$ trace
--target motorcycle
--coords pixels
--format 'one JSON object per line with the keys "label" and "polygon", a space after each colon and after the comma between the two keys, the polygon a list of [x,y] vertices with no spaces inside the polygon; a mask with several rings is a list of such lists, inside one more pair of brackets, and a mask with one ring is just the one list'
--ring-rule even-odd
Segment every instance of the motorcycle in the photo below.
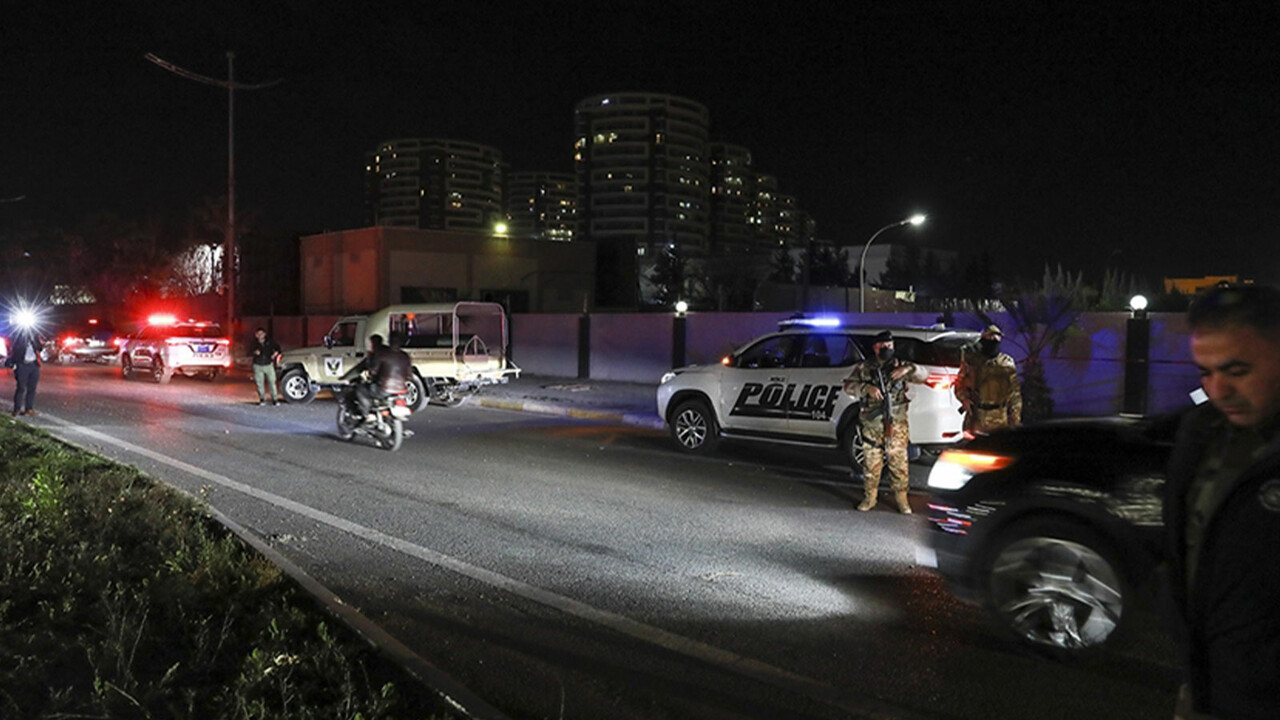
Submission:
{"label": "motorcycle", "polygon": [[399,450],[406,432],[402,424],[412,413],[407,402],[407,393],[383,397],[374,396],[368,415],[361,419],[354,397],[354,389],[349,389],[341,396],[338,406],[336,422],[338,436],[344,440],[351,440],[358,434],[366,435],[372,439],[378,447],[391,451]]}

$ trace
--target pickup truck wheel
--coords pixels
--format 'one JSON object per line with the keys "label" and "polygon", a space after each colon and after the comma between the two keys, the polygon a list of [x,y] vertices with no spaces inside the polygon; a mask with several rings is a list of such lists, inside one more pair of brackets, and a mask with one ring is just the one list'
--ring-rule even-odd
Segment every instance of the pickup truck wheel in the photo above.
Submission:
{"label": "pickup truck wheel", "polygon": [[412,374],[407,381],[407,393],[406,402],[411,411],[417,412],[427,403],[428,397],[425,384],[421,378],[415,374]]}
{"label": "pickup truck wheel", "polygon": [[304,404],[310,403],[316,395],[316,391],[305,371],[296,368],[286,372],[281,379],[281,389],[286,402]]}
{"label": "pickup truck wheel", "polygon": [[672,414],[670,426],[672,437],[681,450],[691,453],[705,454],[713,451],[719,440],[716,422],[707,404],[701,400],[688,400],[680,404]]}

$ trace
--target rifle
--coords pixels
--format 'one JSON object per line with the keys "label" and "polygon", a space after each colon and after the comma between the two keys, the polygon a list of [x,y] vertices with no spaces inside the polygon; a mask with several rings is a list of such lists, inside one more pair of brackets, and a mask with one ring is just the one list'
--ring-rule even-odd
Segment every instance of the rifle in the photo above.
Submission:
{"label": "rifle", "polygon": [[876,367],[876,373],[877,383],[882,395],[881,406],[872,410],[867,416],[868,420],[883,417],[884,435],[886,440],[893,436],[894,426],[892,415],[893,407],[890,389],[894,383],[886,383],[882,367]]}

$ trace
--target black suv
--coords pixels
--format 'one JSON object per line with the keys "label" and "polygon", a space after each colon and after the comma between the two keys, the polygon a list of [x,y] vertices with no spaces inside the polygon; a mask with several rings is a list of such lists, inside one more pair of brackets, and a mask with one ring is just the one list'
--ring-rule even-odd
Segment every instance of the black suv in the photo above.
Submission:
{"label": "black suv", "polygon": [[1104,644],[1124,623],[1162,554],[1163,534],[1161,493],[1178,417],[1112,418],[1056,421],[992,433],[942,453],[929,474],[931,539],[938,569],[958,596],[985,603],[1003,625],[1027,642],[1057,651],[1075,652]]}

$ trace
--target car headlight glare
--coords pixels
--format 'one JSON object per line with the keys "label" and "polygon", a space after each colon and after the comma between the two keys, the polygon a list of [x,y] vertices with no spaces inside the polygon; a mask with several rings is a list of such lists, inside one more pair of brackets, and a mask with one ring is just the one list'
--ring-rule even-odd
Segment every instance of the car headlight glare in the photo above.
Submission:
{"label": "car headlight glare", "polygon": [[942,453],[931,469],[928,480],[928,487],[940,490],[957,490],[963,488],[974,475],[1006,468],[1013,463],[1014,459],[1007,456],[958,450],[949,450]]}

